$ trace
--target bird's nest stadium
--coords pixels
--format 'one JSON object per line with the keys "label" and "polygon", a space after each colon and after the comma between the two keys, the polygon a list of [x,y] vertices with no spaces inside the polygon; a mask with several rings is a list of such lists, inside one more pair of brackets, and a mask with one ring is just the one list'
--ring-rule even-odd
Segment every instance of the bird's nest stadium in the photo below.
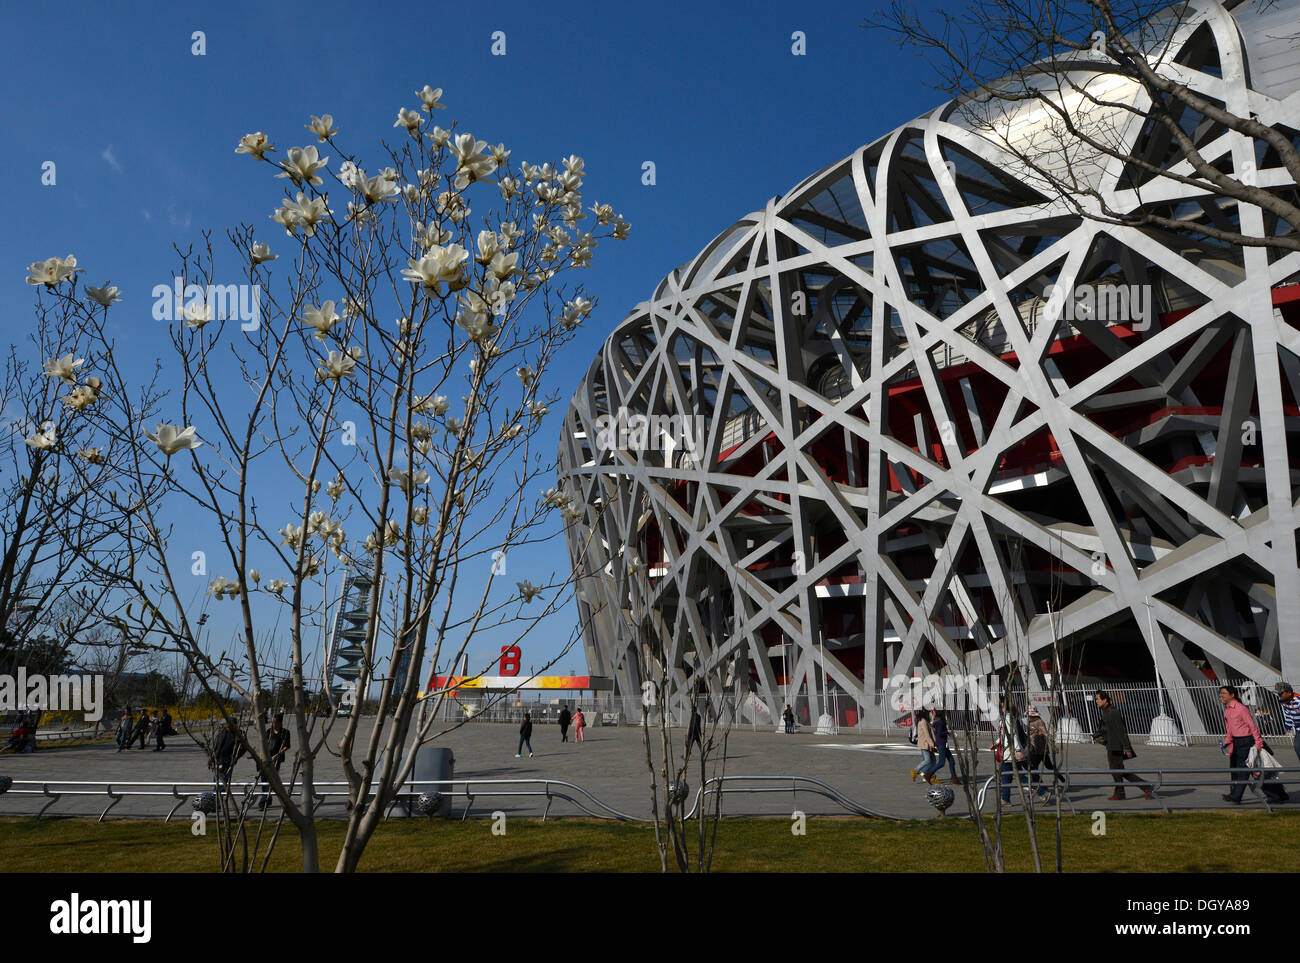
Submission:
{"label": "bird's nest stadium", "polygon": [[[1014,663],[1038,681],[1056,664],[1077,678],[1163,680],[1168,687],[1229,677],[1265,684],[1300,676],[1300,575],[1297,533],[1300,419],[1300,252],[1224,243],[1196,233],[1110,223],[1080,214],[970,120],[969,102],[954,101],[851,153],[735,223],[668,277],[612,331],[573,397],[560,436],[559,483],[581,513],[566,530],[590,670],[630,696],[642,692],[645,646],[668,667],[670,698],[684,698],[699,680],[738,677],[773,717],[796,695],[813,719],[832,708],[840,726],[884,715],[881,680],[901,672],[996,672]],[[1300,141],[1300,6],[1202,3],[1181,8],[1168,59],[1188,88]],[[1258,237],[1291,230],[1268,211],[1160,176],[1142,180],[1121,160],[1101,157],[1089,185],[1115,211],[1141,208]],[[1287,192],[1297,181],[1263,143],[1192,114],[1178,118],[1209,161]],[[1152,120],[1118,110],[1115,131],[1133,154],[1187,172]],[[1033,103],[1009,119],[1012,138],[1033,136]],[[1199,725],[1174,697],[1186,732]]]}

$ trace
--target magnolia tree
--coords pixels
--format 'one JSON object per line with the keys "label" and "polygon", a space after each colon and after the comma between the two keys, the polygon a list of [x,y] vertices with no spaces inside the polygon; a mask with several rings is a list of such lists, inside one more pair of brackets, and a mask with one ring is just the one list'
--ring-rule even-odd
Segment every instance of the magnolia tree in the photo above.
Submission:
{"label": "magnolia tree", "polygon": [[[556,398],[544,389],[549,367],[594,306],[581,286],[565,283],[568,273],[588,267],[600,240],[626,238],[629,226],[605,203],[583,207],[584,161],[572,155],[557,165],[513,162],[510,149],[434,123],[442,92],[426,86],[396,118],[400,140],[367,157],[351,152],[327,113],[306,125],[316,143],[279,152],[264,132],[245,134],[235,149],[254,164],[249,190],[284,187],[271,236],[249,224],[230,230],[233,265],[212,248],[181,251],[178,276],[154,289],[154,316],[166,325],[165,400],[132,384],[106,334],[111,298],[82,313],[78,336],[93,343],[102,378],[96,422],[117,447],[115,478],[94,509],[118,521],[131,564],[90,563],[95,579],[122,601],[115,616],[134,639],[183,656],[196,684],[209,696],[236,695],[262,720],[268,691],[292,692],[293,765],[282,772],[268,761],[267,734],[260,725],[239,734],[241,744],[301,837],[304,871],[322,865],[313,813],[322,751],[338,758],[347,783],[347,826],[336,870],[354,870],[373,831],[410,776],[417,746],[431,739],[445,692],[421,692],[426,670],[458,665],[476,633],[518,639],[564,602],[567,578],[505,581],[507,552],[554,535],[548,515],[573,516],[564,493],[540,488],[555,469],[537,444],[541,421]],[[362,727],[360,711],[315,724],[310,702],[325,685],[327,630],[340,585],[350,576],[365,576],[367,620],[349,696],[378,704],[373,727]],[[233,644],[218,652],[199,635],[194,587],[199,581],[237,626]],[[74,279],[56,265],[44,288],[67,306],[80,305]]]}
{"label": "magnolia tree", "polygon": [[[0,383],[0,552],[0,673],[13,674],[21,666],[30,672],[58,673],[72,661],[93,660],[101,648],[124,654],[120,639],[100,617],[103,589],[85,580],[92,557],[103,570],[116,571],[125,563],[119,529],[92,509],[102,492],[113,486],[119,448],[98,429],[94,409],[103,386],[101,358],[94,357],[81,333],[81,319],[89,313],[86,305],[67,298],[45,298],[41,293],[72,282],[78,269],[74,257],[35,262],[29,269],[28,283],[36,286],[35,324],[28,346],[11,345]],[[91,304],[111,303],[117,296],[115,287],[86,287],[83,294]],[[153,410],[146,392],[141,410]]]}

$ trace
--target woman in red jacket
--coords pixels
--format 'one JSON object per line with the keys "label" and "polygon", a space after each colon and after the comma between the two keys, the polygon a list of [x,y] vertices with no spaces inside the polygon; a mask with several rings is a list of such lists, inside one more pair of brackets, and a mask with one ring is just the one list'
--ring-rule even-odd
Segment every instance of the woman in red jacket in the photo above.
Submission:
{"label": "woman in red jacket", "polygon": [[[1219,698],[1224,707],[1226,734],[1222,744],[1225,751],[1230,751],[1229,762],[1231,768],[1244,770],[1252,747],[1263,748],[1263,740],[1250,711],[1239,699],[1237,687],[1226,685],[1219,689]],[[1230,793],[1224,795],[1223,800],[1236,804],[1240,803],[1246,784],[1247,772],[1232,772],[1232,783]]]}

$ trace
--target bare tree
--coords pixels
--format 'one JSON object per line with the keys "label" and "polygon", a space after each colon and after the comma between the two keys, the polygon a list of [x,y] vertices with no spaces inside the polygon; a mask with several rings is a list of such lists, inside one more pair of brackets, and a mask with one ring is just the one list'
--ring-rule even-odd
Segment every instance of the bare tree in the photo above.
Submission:
{"label": "bare tree", "polygon": [[[1237,43],[1235,27],[1223,11],[1253,4],[1272,6],[1270,0],[1231,0],[1223,5],[1162,0],[971,0],[958,9],[923,15],[911,4],[897,0],[870,24],[888,30],[903,44],[923,51],[934,69],[938,86],[954,99],[954,123],[962,123],[1006,153],[1008,170],[1048,200],[1095,221],[1209,239],[1220,244],[1300,251],[1300,147],[1295,132],[1246,108],[1242,97],[1224,98],[1228,79],[1241,80],[1240,56],[1225,48]],[[1192,204],[1163,200],[1162,191],[1172,183],[1203,192]],[[1242,226],[1239,204],[1257,205],[1263,215],[1263,232]],[[949,165],[959,186],[964,176],[961,158],[954,154]]]}

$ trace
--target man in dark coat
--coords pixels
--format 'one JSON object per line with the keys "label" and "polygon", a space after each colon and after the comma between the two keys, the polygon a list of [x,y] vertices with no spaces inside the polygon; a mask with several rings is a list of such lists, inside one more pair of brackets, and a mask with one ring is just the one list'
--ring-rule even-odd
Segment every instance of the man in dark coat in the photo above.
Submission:
{"label": "man in dark coat", "polygon": [[229,784],[235,763],[242,754],[242,747],[233,721],[228,721],[225,728],[217,742],[214,753],[215,770],[222,781]]}
{"label": "man in dark coat", "polygon": [[562,743],[568,742],[568,730],[572,720],[572,715],[566,704],[559,713],[557,720],[562,736]]}
{"label": "man in dark coat", "polygon": [[1152,797],[1153,787],[1135,774],[1123,773],[1125,760],[1134,758],[1135,754],[1122,715],[1112,703],[1107,692],[1099,690],[1094,693],[1094,700],[1102,715],[1101,731],[1094,737],[1094,741],[1103,743],[1107,750],[1108,767],[1113,771],[1113,778],[1116,785],[1110,801],[1121,801],[1125,799],[1124,779],[1138,783],[1147,799]]}

